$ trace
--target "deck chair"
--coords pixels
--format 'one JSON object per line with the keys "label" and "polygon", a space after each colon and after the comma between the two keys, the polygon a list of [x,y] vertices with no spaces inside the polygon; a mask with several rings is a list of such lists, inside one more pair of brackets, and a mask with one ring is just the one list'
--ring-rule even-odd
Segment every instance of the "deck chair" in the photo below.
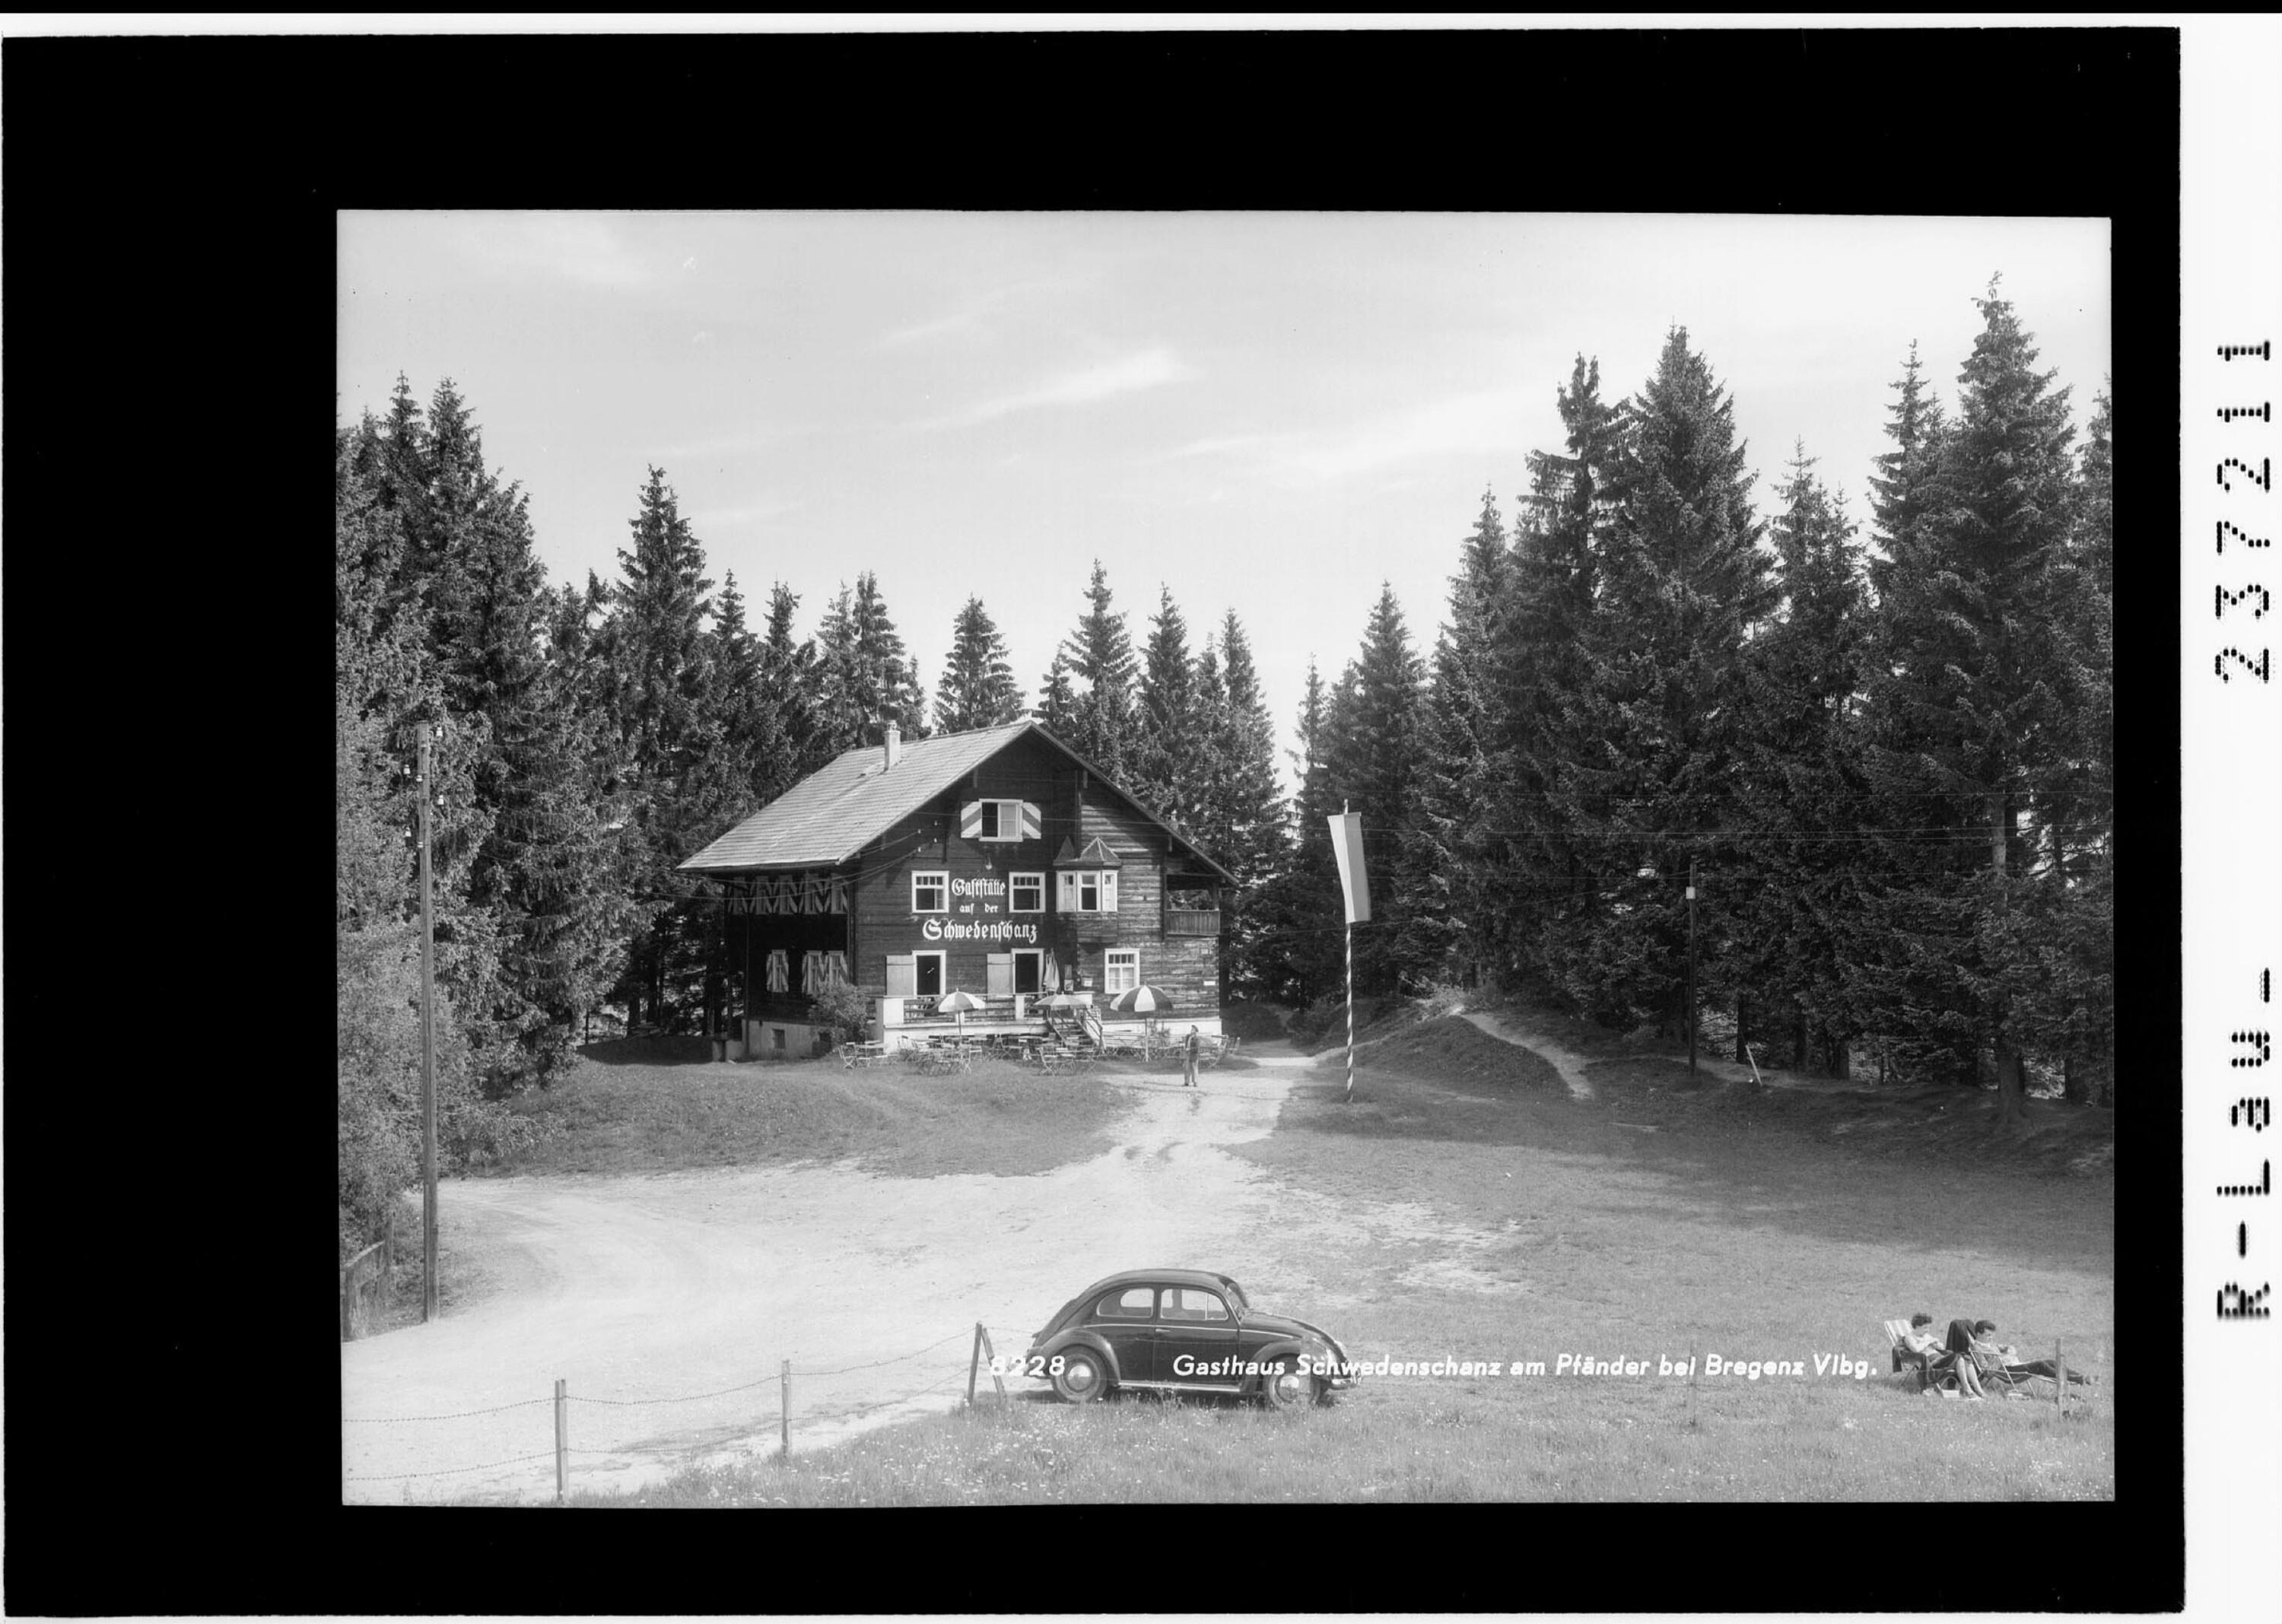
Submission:
{"label": "deck chair", "polygon": [[1907,1319],[1891,1319],[1881,1323],[1890,1343],[1892,1372],[1914,1372],[1918,1390],[1958,1389],[1960,1385],[1953,1369],[1953,1358],[1937,1351],[1920,1351],[1910,1348],[1905,1340],[1912,1326]]}

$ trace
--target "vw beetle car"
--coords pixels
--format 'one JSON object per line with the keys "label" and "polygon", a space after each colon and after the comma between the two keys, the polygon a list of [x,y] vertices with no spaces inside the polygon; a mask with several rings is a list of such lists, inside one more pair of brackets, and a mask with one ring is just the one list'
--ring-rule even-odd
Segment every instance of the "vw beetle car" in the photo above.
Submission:
{"label": "vw beetle car", "polygon": [[1278,1408],[1331,1402],[1333,1392],[1355,1385],[1347,1352],[1328,1333],[1302,1321],[1262,1313],[1254,1308],[1236,1281],[1223,1274],[1192,1270],[1157,1269],[1121,1272],[1096,1282],[1065,1305],[1033,1339],[1021,1373],[1050,1380],[1061,1399],[1083,1403],[1115,1388],[1242,1394]]}

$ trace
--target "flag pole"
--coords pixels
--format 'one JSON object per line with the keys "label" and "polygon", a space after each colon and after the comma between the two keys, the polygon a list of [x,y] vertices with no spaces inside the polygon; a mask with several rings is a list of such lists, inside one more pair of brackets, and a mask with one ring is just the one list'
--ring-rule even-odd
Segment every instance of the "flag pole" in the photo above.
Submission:
{"label": "flag pole", "polygon": [[[1347,1006],[1347,1075],[1345,1100],[1351,1103],[1354,1079],[1354,1056],[1352,944],[1353,911],[1351,905],[1347,911],[1345,931],[1346,994]],[[1347,815],[1350,804],[1343,798],[1342,817]]]}

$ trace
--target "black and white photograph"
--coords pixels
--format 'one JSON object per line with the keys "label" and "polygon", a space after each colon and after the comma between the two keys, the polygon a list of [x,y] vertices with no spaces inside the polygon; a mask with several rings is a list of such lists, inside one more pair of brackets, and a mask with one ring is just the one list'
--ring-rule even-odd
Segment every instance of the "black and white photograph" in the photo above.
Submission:
{"label": "black and white photograph", "polygon": [[[21,1616],[1833,1613],[2266,1615],[2278,1576],[2270,1090],[2282,771],[2272,663],[2273,344],[2282,338],[2282,22],[2251,20],[1347,16],[229,17],[0,22],[15,791],[5,1611]],[[306,952],[307,602],[321,503],[333,524],[334,962]]]}
{"label": "black and white photograph", "polygon": [[664,1507],[1874,1499],[1930,1460],[1962,1500],[2114,1499],[2115,1408],[2131,1399],[2114,1290],[2115,1123],[2140,1102],[2115,1065],[2111,240],[2106,220],[1431,213],[368,210],[339,216],[336,555],[343,1500],[349,1504]]}

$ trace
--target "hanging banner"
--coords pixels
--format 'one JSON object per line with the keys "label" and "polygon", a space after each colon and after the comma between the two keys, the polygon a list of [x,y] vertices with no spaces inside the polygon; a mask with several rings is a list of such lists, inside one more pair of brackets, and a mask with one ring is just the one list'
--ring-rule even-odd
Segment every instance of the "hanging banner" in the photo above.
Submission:
{"label": "hanging banner", "polygon": [[1347,812],[1328,815],[1330,831],[1345,897],[1347,923],[1367,922],[1371,919],[1369,885],[1363,851],[1361,814]]}

